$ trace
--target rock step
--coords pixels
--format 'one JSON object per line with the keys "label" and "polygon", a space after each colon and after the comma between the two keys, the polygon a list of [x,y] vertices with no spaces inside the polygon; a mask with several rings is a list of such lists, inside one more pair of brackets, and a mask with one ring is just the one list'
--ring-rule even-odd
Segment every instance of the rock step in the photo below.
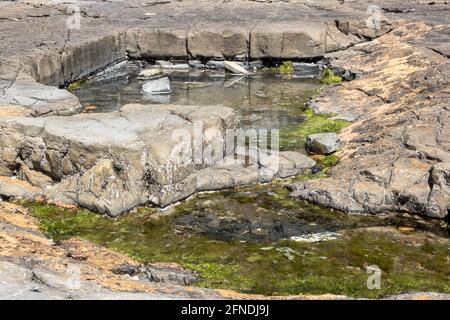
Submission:
{"label": "rock step", "polygon": [[151,204],[163,207],[186,198],[197,192],[216,190],[260,182],[268,182],[275,178],[283,178],[301,173],[314,166],[315,162],[304,155],[294,152],[275,152],[269,153],[259,150],[243,150],[233,145],[227,146],[223,142],[239,133],[235,113],[232,108],[215,106],[138,105],[124,105],[120,111],[106,114],[81,114],[69,117],[28,117],[24,116],[0,118],[0,175],[22,179],[30,184],[22,183],[10,184],[11,178],[0,184],[0,195],[33,199],[43,197],[46,201],[88,208],[93,211],[116,216],[137,206]]}

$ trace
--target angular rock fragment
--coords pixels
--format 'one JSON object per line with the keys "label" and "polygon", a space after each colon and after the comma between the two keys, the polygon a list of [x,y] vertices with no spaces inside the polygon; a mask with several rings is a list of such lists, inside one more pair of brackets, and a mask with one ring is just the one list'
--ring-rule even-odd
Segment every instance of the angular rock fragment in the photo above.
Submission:
{"label": "angular rock fragment", "polygon": [[235,62],[229,61],[224,61],[224,63],[223,64],[225,69],[233,73],[245,75],[249,75],[250,73],[250,72]]}
{"label": "angular rock fragment", "polygon": [[335,133],[321,133],[319,134],[315,134],[309,135],[306,139],[306,147],[309,152],[313,153],[326,155],[335,152],[339,148],[340,142],[338,135]]}
{"label": "angular rock fragment", "polygon": [[77,97],[68,91],[54,87],[44,85],[31,80],[19,80],[14,82],[11,86],[7,87],[0,96],[0,114],[5,106],[10,109],[12,106],[16,106],[15,112],[17,112],[19,108],[23,108],[22,111],[24,115],[38,116],[59,115],[67,116],[77,114],[82,111],[82,107]]}

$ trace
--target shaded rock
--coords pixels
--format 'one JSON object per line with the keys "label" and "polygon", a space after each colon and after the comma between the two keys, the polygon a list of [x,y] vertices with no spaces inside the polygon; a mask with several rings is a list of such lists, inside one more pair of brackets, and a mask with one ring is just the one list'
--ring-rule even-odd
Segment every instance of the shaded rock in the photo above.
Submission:
{"label": "shaded rock", "polygon": [[264,64],[262,60],[254,60],[249,62],[249,68],[253,69],[257,68],[255,69],[260,69],[264,67]]}
{"label": "shaded rock", "polygon": [[319,75],[321,70],[321,66],[317,64],[311,63],[307,63],[293,62],[292,65],[295,71],[297,71],[302,75]]}
{"label": "shaded rock", "polygon": [[322,133],[318,134],[314,134],[310,135],[306,138],[306,147],[308,151],[313,153],[320,154],[329,154],[335,152],[339,148],[340,144],[338,135],[335,133]]}
{"label": "shaded rock", "polygon": [[182,268],[178,265],[173,263],[152,263],[154,264],[140,265],[133,265],[125,264],[117,266],[112,270],[114,274],[123,275],[129,275],[132,277],[137,277],[143,281],[158,282],[179,285],[191,285],[198,281],[199,276]]}
{"label": "shaded rock", "polygon": [[188,63],[189,66],[193,68],[202,69],[206,66],[199,60],[189,60]]}
{"label": "shaded rock", "polygon": [[[82,114],[71,117],[49,117],[33,118],[21,117],[0,119],[0,152],[4,155],[0,164],[0,172],[9,176],[16,176],[15,168],[21,168],[19,177],[39,186],[32,193],[23,188],[13,190],[7,184],[0,189],[2,195],[32,198],[41,194],[49,201],[84,207],[94,211],[114,216],[138,206],[151,203],[163,207],[185,198],[198,191],[216,190],[260,182],[266,182],[276,177],[284,177],[298,174],[314,165],[313,161],[303,155],[295,153],[255,153],[245,161],[245,149],[239,162],[232,153],[242,154],[234,146],[228,150],[229,154],[214,153],[214,150],[225,150],[224,142],[227,132],[236,130],[237,122],[234,111],[230,108],[217,106],[125,105],[120,111],[103,114]],[[186,147],[192,142],[195,129],[202,142],[200,152],[193,155]]]}
{"label": "shaded rock", "polygon": [[223,69],[224,67],[224,61],[216,60],[210,60],[205,64],[206,68],[211,69]]}

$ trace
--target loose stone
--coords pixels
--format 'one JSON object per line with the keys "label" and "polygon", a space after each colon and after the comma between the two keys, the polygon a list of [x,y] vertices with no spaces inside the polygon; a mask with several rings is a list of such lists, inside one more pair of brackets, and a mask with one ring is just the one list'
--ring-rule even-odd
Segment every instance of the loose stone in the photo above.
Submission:
{"label": "loose stone", "polygon": [[340,145],[340,141],[338,135],[335,133],[322,133],[318,134],[314,134],[310,135],[306,138],[306,147],[308,151],[313,153],[326,155],[334,152],[338,149]]}

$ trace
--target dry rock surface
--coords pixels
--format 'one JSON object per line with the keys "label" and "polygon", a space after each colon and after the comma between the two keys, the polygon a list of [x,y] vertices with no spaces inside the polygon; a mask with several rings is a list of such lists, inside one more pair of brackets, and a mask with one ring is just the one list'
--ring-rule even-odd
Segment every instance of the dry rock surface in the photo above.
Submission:
{"label": "dry rock surface", "polygon": [[441,45],[434,40],[439,33],[442,42],[449,42],[448,25],[432,27],[424,23],[409,23],[369,43],[357,45],[348,50],[328,55],[329,62],[337,71],[348,71],[356,76],[356,80],[331,87],[309,104],[318,113],[335,113],[336,117],[354,121],[341,133],[342,149],[340,153],[341,162],[330,171],[330,177],[292,185],[292,196],[304,199],[343,211],[355,213],[365,212],[376,213],[386,211],[405,211],[440,219],[448,217],[450,206],[450,143],[450,59],[442,53]]}

